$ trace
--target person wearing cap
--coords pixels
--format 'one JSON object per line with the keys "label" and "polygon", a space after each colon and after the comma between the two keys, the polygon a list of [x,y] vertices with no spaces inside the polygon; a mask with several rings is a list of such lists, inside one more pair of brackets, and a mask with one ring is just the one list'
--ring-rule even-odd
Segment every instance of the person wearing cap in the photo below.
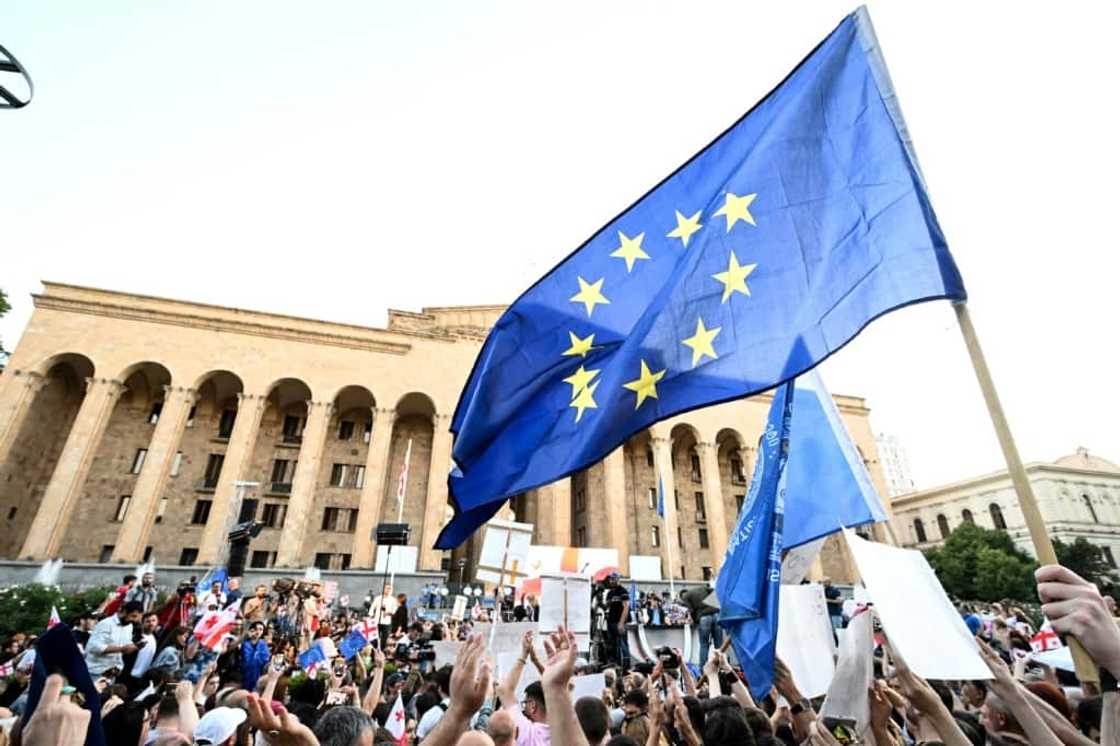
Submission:
{"label": "person wearing cap", "polygon": [[193,743],[197,746],[247,746],[251,743],[246,711],[240,708],[226,707],[218,707],[209,711],[198,721],[193,734]]}

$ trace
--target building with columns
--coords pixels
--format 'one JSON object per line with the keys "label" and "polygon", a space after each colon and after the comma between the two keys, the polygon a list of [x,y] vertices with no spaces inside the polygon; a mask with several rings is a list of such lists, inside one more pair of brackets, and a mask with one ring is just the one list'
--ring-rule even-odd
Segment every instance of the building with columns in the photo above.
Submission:
{"label": "building with columns", "polygon": [[[404,513],[423,570],[447,570],[457,557],[430,548],[450,514],[446,481],[451,455],[450,416],[485,335],[502,310],[501,306],[428,308],[419,313],[389,310],[387,328],[379,329],[128,294],[48,282],[0,379],[0,519],[7,521],[0,538],[1,557],[206,565],[221,558],[230,526],[250,515],[265,525],[249,551],[252,567],[369,568],[374,562],[373,526]],[[566,479],[512,498],[503,515],[535,524],[535,544],[618,547],[624,573],[632,555],[661,556],[665,575],[671,549],[674,577],[698,580],[715,574],[742,503],[770,400],[764,395],[686,413],[636,435],[600,463]],[[863,399],[837,395],[838,407],[882,494],[885,487]],[[670,536],[656,514],[657,467],[673,481],[675,499],[668,501]],[[839,580],[851,576],[850,562],[835,544],[822,555],[822,571]],[[395,500],[406,454],[411,446],[403,506]],[[246,492],[243,510],[235,482],[260,482]],[[473,540],[457,551],[469,561],[481,543]]]}
{"label": "building with columns", "polygon": [[[1034,462],[1025,465],[1047,531],[1051,537],[1070,544],[1080,537],[1101,548],[1104,558],[1113,567],[1117,567],[1116,557],[1120,557],[1120,466],[1090,453],[1083,447],[1051,463]],[[1007,531],[1017,546],[1033,555],[1034,549],[1011,479],[1006,471],[1000,471],[896,497],[892,503],[899,539],[906,545],[925,549],[939,545],[953,529],[966,521],[988,528]]]}

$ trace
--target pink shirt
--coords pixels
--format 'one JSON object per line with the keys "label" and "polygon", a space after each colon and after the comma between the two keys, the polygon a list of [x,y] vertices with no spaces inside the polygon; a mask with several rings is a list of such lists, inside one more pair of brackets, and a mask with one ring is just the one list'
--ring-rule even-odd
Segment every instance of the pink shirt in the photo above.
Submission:
{"label": "pink shirt", "polygon": [[536,723],[528,719],[519,709],[515,710],[510,709],[517,727],[517,735],[516,746],[550,746],[550,729],[546,723]]}

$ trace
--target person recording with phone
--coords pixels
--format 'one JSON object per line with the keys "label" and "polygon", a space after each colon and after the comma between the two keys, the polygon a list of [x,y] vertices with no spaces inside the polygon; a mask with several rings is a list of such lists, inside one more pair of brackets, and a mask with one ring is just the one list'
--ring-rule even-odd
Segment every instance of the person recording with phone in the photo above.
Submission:
{"label": "person recording with phone", "polygon": [[113,668],[118,672],[123,671],[123,654],[136,652],[140,646],[134,642],[134,626],[141,622],[142,608],[138,602],[132,601],[123,604],[117,614],[107,617],[99,622],[92,631],[86,648],[85,661],[90,674],[96,676]]}

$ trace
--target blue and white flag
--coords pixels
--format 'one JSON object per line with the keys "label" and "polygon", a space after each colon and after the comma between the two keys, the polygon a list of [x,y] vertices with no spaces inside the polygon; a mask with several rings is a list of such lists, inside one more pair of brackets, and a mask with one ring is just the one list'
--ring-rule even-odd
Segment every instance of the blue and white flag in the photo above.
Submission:
{"label": "blue and white flag", "polygon": [[304,669],[309,676],[314,676],[318,666],[326,662],[327,658],[321,646],[317,644],[313,644],[308,650],[304,651],[298,655],[298,660],[300,667]]}
{"label": "blue and white flag", "polygon": [[859,451],[843,423],[834,401],[822,381],[816,369],[796,378],[793,404],[797,412],[796,423],[791,427],[789,459],[785,469],[786,479],[784,549],[791,549],[845,528],[887,520],[880,496],[875,488]]}
{"label": "blue and white flag", "polygon": [[771,689],[776,646],[780,592],[786,474],[785,469],[789,453],[792,411],[795,399],[792,382],[783,385],[776,391],[763,435],[760,440],[759,453],[749,490],[734,533],[730,538],[727,552],[716,583],[716,593],[720,603],[719,622],[729,634],[737,658],[747,678],[749,687],[756,700],[766,696]]}
{"label": "blue and white flag", "polygon": [[223,593],[228,592],[228,575],[225,567],[218,567],[216,568],[211,568],[196,585],[196,597],[201,598],[203,594],[209,592],[213,583],[217,582],[221,582],[221,589]]}

